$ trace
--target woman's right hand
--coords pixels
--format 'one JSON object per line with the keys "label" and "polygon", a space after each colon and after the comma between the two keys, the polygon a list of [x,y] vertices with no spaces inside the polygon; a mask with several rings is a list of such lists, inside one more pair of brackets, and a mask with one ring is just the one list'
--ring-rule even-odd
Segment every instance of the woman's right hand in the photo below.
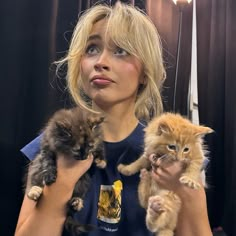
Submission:
{"label": "woman's right hand", "polygon": [[66,215],[66,205],[72,194],[75,184],[78,180],[90,167],[93,161],[93,157],[91,154],[87,159],[82,161],[74,159],[61,154],[57,156],[57,175],[56,182],[48,186],[44,186],[43,193],[38,202],[31,200],[25,195],[21,209],[15,233],[15,236],[42,236],[40,235],[49,236],[53,235],[58,236],[62,235],[63,227]]}
{"label": "woman's right hand", "polygon": [[93,156],[91,153],[86,160],[75,160],[74,158],[70,157],[68,157],[62,154],[58,154],[57,157],[57,181],[67,185],[70,187],[74,188],[74,186],[80,177],[85,173],[86,173],[91,166],[93,161]]}

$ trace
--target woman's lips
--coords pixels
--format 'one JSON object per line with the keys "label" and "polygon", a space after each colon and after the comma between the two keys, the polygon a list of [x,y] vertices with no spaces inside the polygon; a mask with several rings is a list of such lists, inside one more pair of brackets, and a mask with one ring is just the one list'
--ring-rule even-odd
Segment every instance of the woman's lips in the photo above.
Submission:
{"label": "woman's lips", "polygon": [[110,79],[105,77],[100,76],[96,76],[92,78],[91,83],[96,86],[106,86],[114,82]]}

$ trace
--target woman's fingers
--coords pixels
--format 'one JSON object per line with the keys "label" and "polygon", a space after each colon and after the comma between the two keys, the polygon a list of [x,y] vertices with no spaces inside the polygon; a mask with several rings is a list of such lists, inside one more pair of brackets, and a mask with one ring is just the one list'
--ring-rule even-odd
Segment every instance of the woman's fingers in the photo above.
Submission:
{"label": "woman's fingers", "polygon": [[170,164],[170,162],[166,165],[167,164],[163,165],[159,162],[152,164],[152,176],[155,181],[162,187],[167,189],[173,191],[180,185],[179,179],[183,170],[182,165],[182,163],[178,161],[172,161]]}
{"label": "woman's fingers", "polygon": [[90,154],[87,159],[83,160],[75,160],[74,158],[63,155],[58,155],[57,158],[57,180],[58,178],[64,182],[68,182],[68,180],[73,184],[75,184],[80,177],[91,167],[93,160],[93,156],[94,155]]}
{"label": "woman's fingers", "polygon": [[93,155],[91,154],[88,155],[87,159],[83,160],[77,160],[72,157],[67,156],[63,154],[58,154],[57,159],[57,166],[60,168],[69,168],[67,169],[73,168],[77,166],[83,166],[83,167],[88,169],[91,165],[93,161]]}

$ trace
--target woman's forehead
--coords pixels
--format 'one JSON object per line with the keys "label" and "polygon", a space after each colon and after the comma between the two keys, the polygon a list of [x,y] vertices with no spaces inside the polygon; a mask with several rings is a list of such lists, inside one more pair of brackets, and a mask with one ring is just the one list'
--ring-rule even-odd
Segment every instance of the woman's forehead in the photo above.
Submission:
{"label": "woman's forehead", "polygon": [[127,43],[132,37],[131,33],[125,29],[127,27],[118,27],[120,26],[116,23],[118,22],[113,22],[112,19],[104,18],[94,23],[92,27],[91,31],[89,35],[88,40],[102,40],[110,45],[115,44],[121,44],[123,45]]}
{"label": "woman's forehead", "polygon": [[108,44],[109,45],[114,45],[114,40],[113,40],[111,35],[109,31],[109,28],[107,23],[107,19],[102,19],[94,24],[88,38],[88,42],[91,41],[101,41]]}
{"label": "woman's forehead", "polygon": [[107,19],[104,19],[100,20],[94,23],[92,28],[91,31],[90,35],[97,34],[105,34],[107,30]]}

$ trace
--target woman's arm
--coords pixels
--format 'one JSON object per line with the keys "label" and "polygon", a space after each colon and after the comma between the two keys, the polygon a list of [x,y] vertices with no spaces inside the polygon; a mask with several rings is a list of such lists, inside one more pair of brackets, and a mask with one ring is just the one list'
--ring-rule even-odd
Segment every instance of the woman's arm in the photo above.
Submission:
{"label": "woman's arm", "polygon": [[204,188],[202,186],[199,190],[190,189],[187,187],[183,186],[183,189],[181,189],[181,193],[177,194],[180,196],[182,203],[181,209],[179,215],[176,236],[181,236],[185,235],[192,236],[202,236],[200,235],[208,236],[212,236],[211,228],[210,227],[208,217],[206,199]]}
{"label": "woman's arm", "polygon": [[44,188],[43,193],[40,199],[37,203],[25,196],[22,205],[15,233],[15,236],[54,236],[58,236],[62,234],[63,226],[65,220],[66,214],[66,203],[71,197],[75,184],[80,177],[88,170],[91,165],[93,157],[91,155],[87,160],[83,161],[78,161],[67,158],[63,156],[58,156],[57,167],[57,178],[56,182],[51,185]]}
{"label": "woman's arm", "polygon": [[210,228],[207,211],[206,198],[205,192],[203,186],[199,189],[192,189],[183,185],[179,181],[182,171],[182,167],[180,162],[174,162],[170,165],[166,166],[160,166],[154,171],[152,173],[153,178],[158,182],[158,184],[167,189],[176,193],[180,197],[182,204],[178,219],[178,222],[176,232],[176,236],[212,236],[211,228]]}

